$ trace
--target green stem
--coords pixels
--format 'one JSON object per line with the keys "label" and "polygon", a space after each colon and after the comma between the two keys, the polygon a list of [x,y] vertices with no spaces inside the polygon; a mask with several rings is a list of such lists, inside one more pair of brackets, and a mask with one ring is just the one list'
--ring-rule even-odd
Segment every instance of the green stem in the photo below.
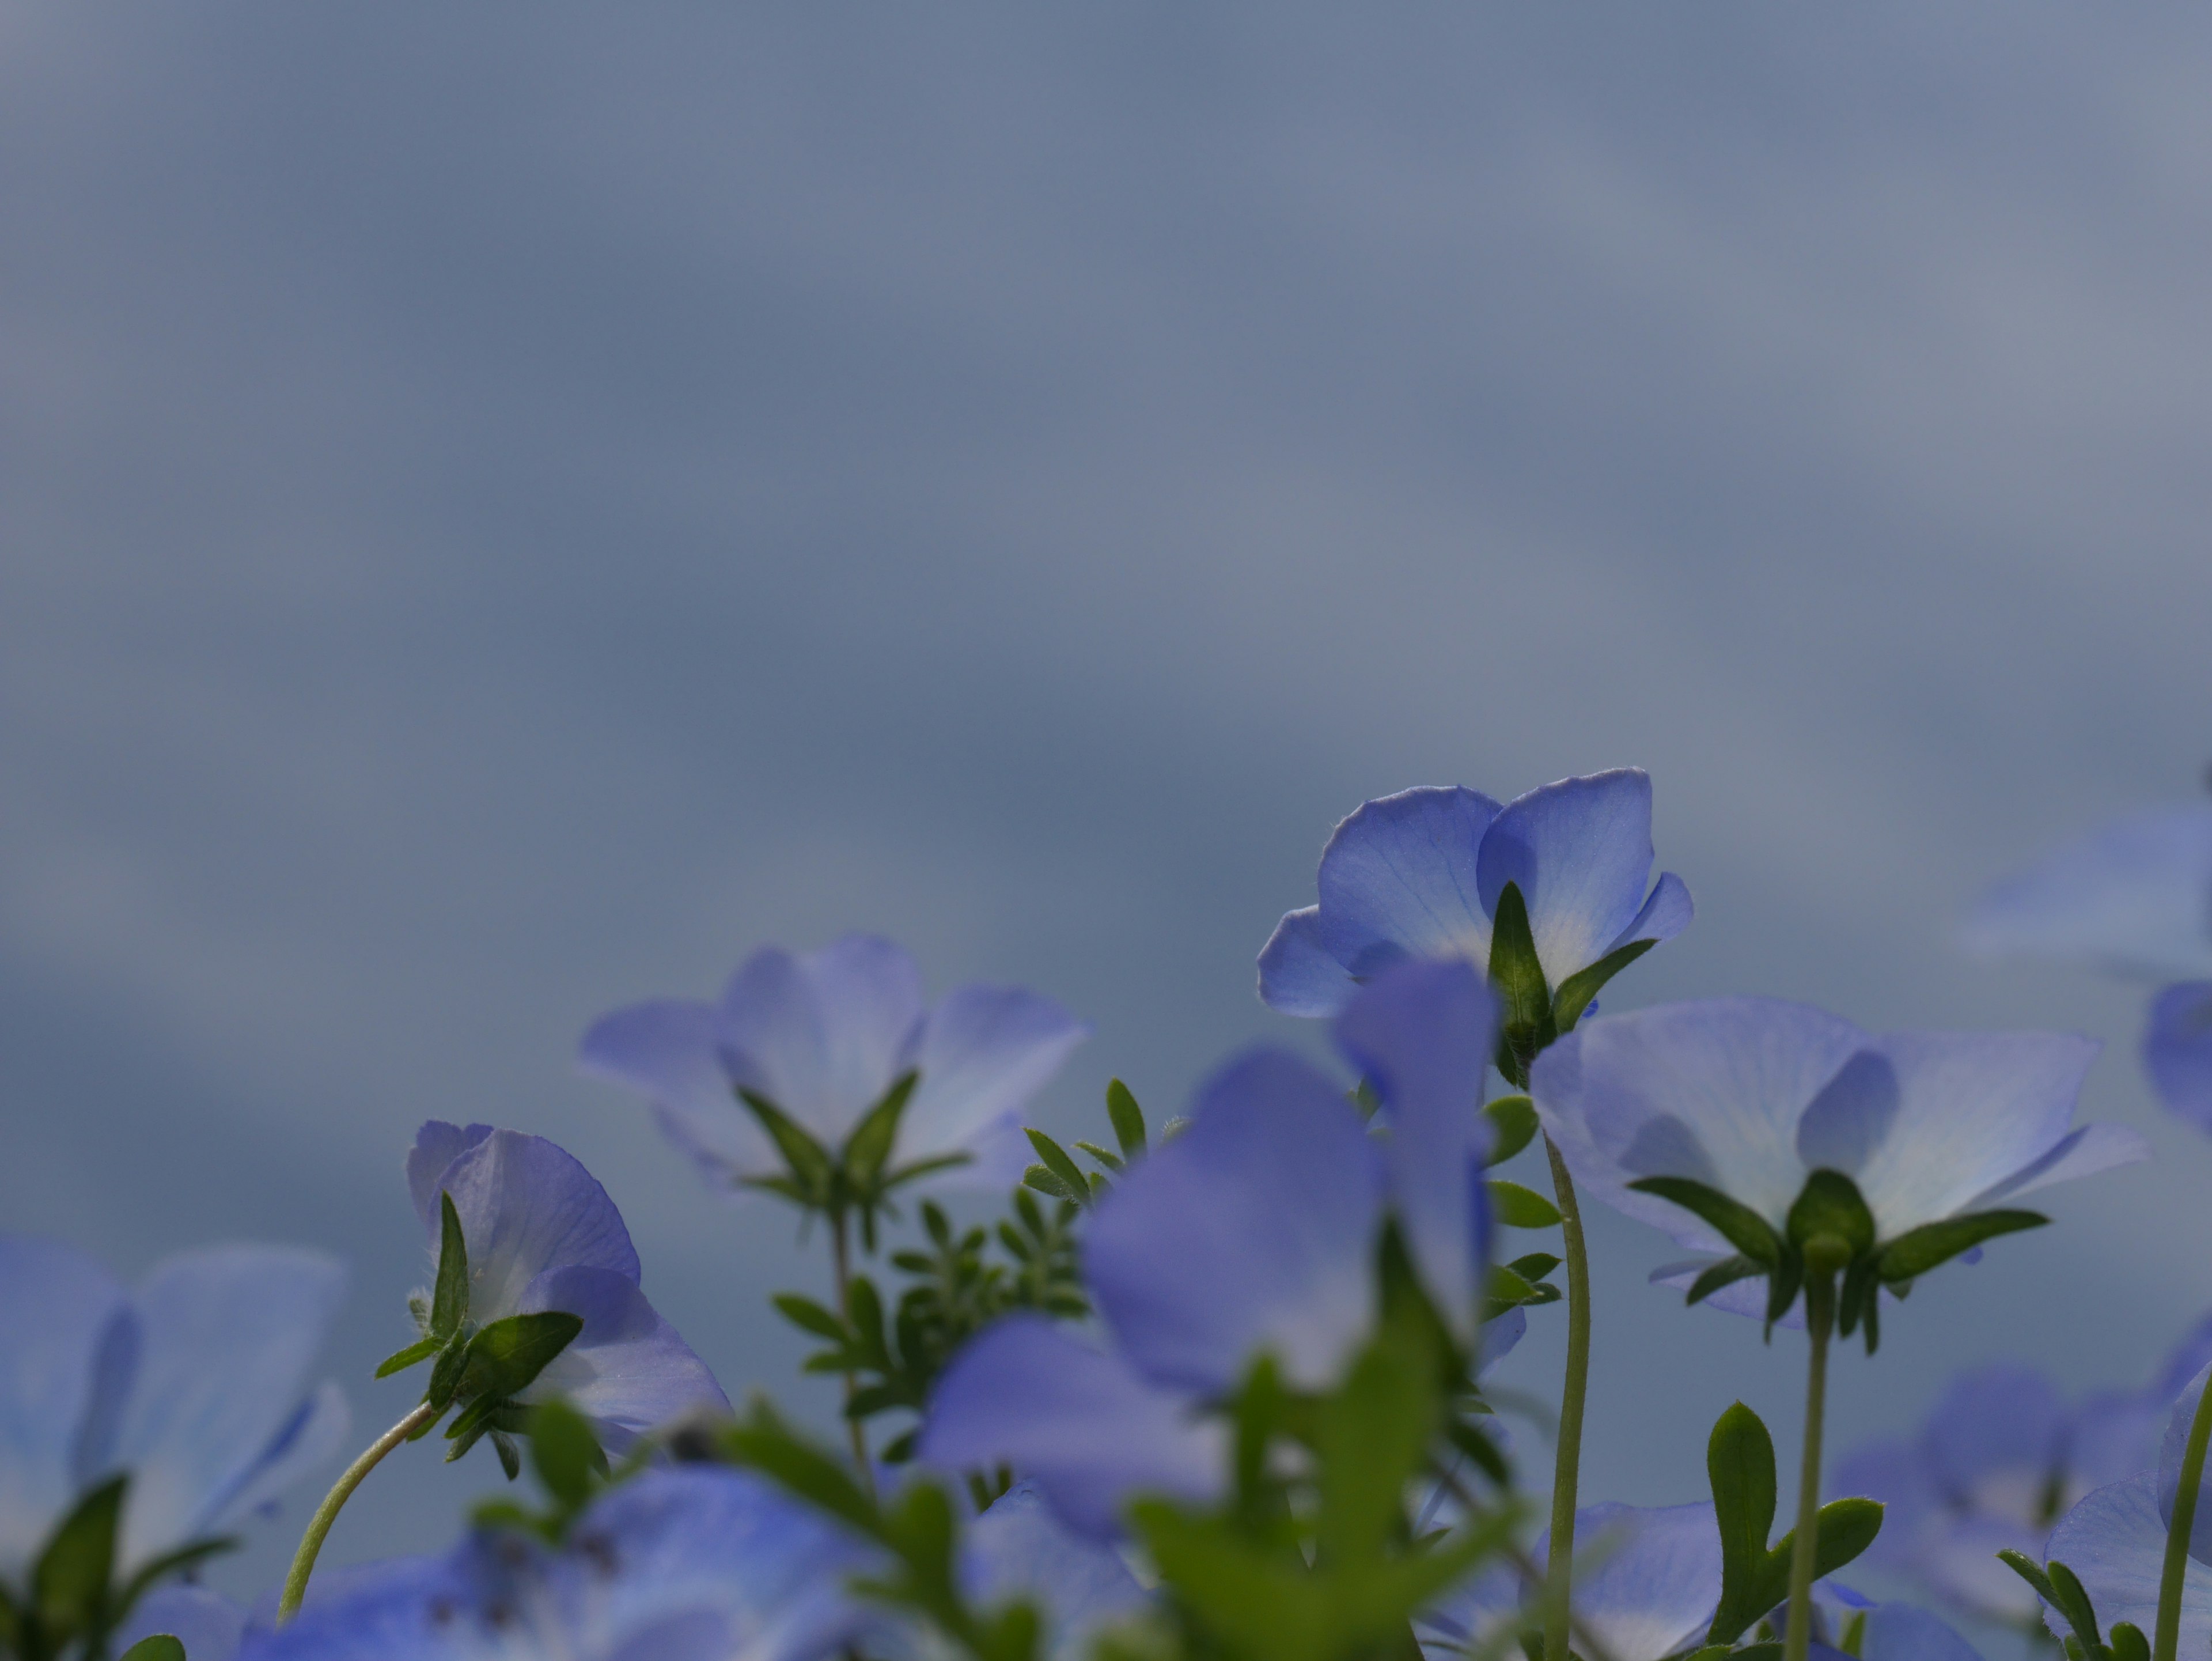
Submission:
{"label": "green stem", "polygon": [[278,1621],[288,1621],[300,1607],[320,1549],[338,1513],[353,1492],[380,1461],[415,1432],[434,1420],[441,1411],[422,1402],[364,1451],[337,1480],[311,1518],[287,1575],[278,1609]]}
{"label": "green stem", "polygon": [[2202,1393],[2192,1421],[2179,1475],[2163,1563],[2152,1661],[2176,1661],[2183,1592],[2197,1502],[2207,1458],[2208,1442],[2212,1442],[2212,1383]]}
{"label": "green stem", "polygon": [[[839,1312],[849,1322],[851,1318],[850,1293],[851,1277],[848,1216],[842,1208],[832,1212],[831,1232],[833,1261]],[[874,1491],[873,1475],[864,1429],[858,1418],[846,1417],[851,1450],[860,1480],[872,1495]],[[857,1378],[849,1370],[842,1375],[845,1399],[848,1406],[857,1390]]]}
{"label": "green stem", "polygon": [[1811,1591],[1817,1564],[1819,1516],[1827,1354],[1834,1314],[1834,1278],[1832,1270],[1808,1265],[1805,1290],[1808,1328],[1810,1343],[1797,1518],[1794,1533],[1784,1661],[1807,1661],[1811,1637]]}
{"label": "green stem", "polygon": [[1556,1146],[1547,1134],[1545,1142],[1562,1224],[1567,1281],[1567,1353],[1556,1448],[1549,1549],[1543,1597],[1544,1661],[1571,1661],[1572,1566],[1581,1444],[1588,1382],[1590,1332],[1589,1285],[1587,1254],[1577,1196],[1571,1175]]}

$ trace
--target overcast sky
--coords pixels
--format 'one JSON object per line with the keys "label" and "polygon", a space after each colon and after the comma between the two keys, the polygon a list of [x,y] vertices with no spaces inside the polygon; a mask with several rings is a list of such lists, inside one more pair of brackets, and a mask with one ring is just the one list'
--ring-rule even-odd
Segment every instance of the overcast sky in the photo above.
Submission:
{"label": "overcast sky", "polygon": [[[2063,972],[1964,962],[1951,923],[1980,882],[2118,809],[2191,795],[2212,747],[2212,15],[2052,6],[1316,8],[68,5],[0,3],[0,1225],[68,1237],[134,1275],[164,1251],[218,1238],[318,1241],[350,1260],[355,1292],[331,1358],[367,1437],[405,1410],[406,1384],[368,1382],[425,1270],[398,1161],[421,1118],[485,1119],[555,1136],[606,1181],[638,1238],[648,1290],[732,1390],[786,1385],[799,1346],[762,1312],[767,1291],[823,1280],[782,1213],[714,1200],[621,1094],[573,1074],[574,1039],[597,1012],[647,994],[708,992],[745,952],[869,928],[908,942],[939,990],[975,977],[1036,985],[1097,1023],[1040,1118],[1089,1135],[1113,1073],[1162,1113],[1241,1043],[1317,1035],[1256,1005],[1251,960],[1281,910],[1306,903],[1328,827],[1366,796],[1453,781],[1504,796],[1561,775],[1635,763],[1655,776],[1661,858],[1697,895],[1697,923],[1615,984],[1607,1006],[1743,990],[1812,999],[1869,1025],[2067,1025],[2112,1038],[2087,1108],[2148,1129],[2160,1161],[2051,1194],[2059,1226],[1931,1280],[1838,1381],[1834,1444],[1912,1423],[1951,1368],[1994,1354],[2036,1357],[2074,1386],[2133,1383],[2212,1295],[2212,1145],[2155,1114],[2132,1060],[2141,995]],[[1793,1444],[1802,1346],[1644,1287],[1666,1240],[1610,1215],[1594,1220],[1598,1345],[1585,1493],[1650,1504],[1701,1497],[1706,1428],[1741,1393]],[[331,1542],[341,1561],[441,1539],[496,1467],[409,1451],[369,1482]],[[1509,1366],[1525,1389],[1557,1389],[1555,1311]],[[282,1561],[281,1528],[222,1573],[246,1588]]]}

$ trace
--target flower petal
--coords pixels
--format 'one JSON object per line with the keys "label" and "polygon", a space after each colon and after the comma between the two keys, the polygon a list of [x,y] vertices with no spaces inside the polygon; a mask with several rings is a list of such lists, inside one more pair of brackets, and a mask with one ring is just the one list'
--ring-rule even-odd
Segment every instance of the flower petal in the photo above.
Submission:
{"label": "flower petal", "polygon": [[1929,1612],[1903,1603],[1883,1603],[1868,1610],[1858,1652],[1863,1661],[1981,1661],[1977,1651],[1951,1627]]}
{"label": "flower petal", "polygon": [[1605,955],[1642,940],[1662,942],[1674,937],[1694,919],[1694,904],[1686,885],[1674,873],[1662,873],[1640,911],[1626,929],[1606,947]]}
{"label": "flower petal", "polygon": [[[2058,1521],[2049,1539],[2046,1561],[2063,1561],[2081,1579],[2105,1631],[2122,1621],[2133,1622],[2148,1634],[2155,1632],[2166,1524],[2159,1501],[2159,1476],[2148,1471],[2093,1491]],[[2212,1651],[2212,1570],[2193,1556],[2185,1566],[2180,1615],[2179,1653],[2200,1657]],[[2062,1619],[2046,1611],[2045,1622],[2056,1636],[2065,1636],[2069,1631]]]}
{"label": "flower petal", "polygon": [[2142,1046],[2143,1065],[2166,1109],[2201,1130],[2212,1131],[2212,981],[2193,981],[2166,987],[2154,1000]]}
{"label": "flower petal", "polygon": [[636,1091],[647,1098],[670,1138],[714,1176],[768,1174],[781,1167],[764,1131],[737,1099],[720,1057],[720,1012],[713,1003],[666,1000],[634,1005],[605,1015],[586,1031],[579,1050],[580,1069]]}
{"label": "flower petal", "polygon": [[474,1123],[465,1128],[434,1119],[422,1124],[406,1159],[405,1169],[411,1198],[419,1218],[430,1237],[434,1257],[441,1235],[441,1178],[456,1159],[491,1135],[493,1127]]}
{"label": "flower petal", "polygon": [[774,947],[757,952],[736,971],[725,991],[720,1013],[723,1063],[735,1080],[758,1092],[827,1144],[836,1147],[911,1060],[911,1044],[925,1009],[919,974],[909,955],[890,940],[853,934],[801,958]]}
{"label": "flower petal", "polygon": [[2033,1367],[2001,1363],[1966,1369],[1952,1377],[1924,1423],[1919,1442],[1930,1478],[1957,1503],[1981,1512],[2004,1506],[2016,1497],[2024,1507],[2038,1506],[2065,1451],[2068,1418],[2057,1387],[2047,1376]]}
{"label": "flower petal", "polygon": [[1146,1382],[1122,1355],[1088,1348],[1042,1317],[1015,1314],[988,1327],[957,1354],[935,1388],[921,1431],[921,1457],[940,1469],[959,1470],[1006,1463],[1034,1480],[1057,1515],[1071,1528],[1097,1541],[1115,1537],[1125,1503],[1146,1493],[1206,1503],[1222,1494],[1226,1481],[1227,1435],[1220,1422],[1194,1420],[1190,1398]]}
{"label": "flower petal", "polygon": [[584,1318],[584,1329],[523,1393],[525,1401],[562,1396],[593,1422],[610,1452],[626,1451],[638,1435],[696,1408],[729,1409],[726,1397],[704,1363],[648,1301],[634,1281],[607,1269],[572,1265],[541,1275],[524,1291],[517,1313],[560,1309]]}
{"label": "flower petal", "polygon": [[1491,918],[1478,887],[1478,855],[1484,837],[1499,811],[1497,802],[1480,793],[1460,787],[1426,787],[1369,801],[1337,825],[1322,855],[1318,876],[1321,940],[1328,952],[1352,975],[1364,977],[1400,957],[1463,956],[1487,966]]}
{"label": "flower petal", "polygon": [[[902,1118],[895,1163],[971,1149],[983,1134],[1020,1109],[1054,1076],[1091,1030],[1052,999],[1024,989],[974,984],[949,994],[927,1018],[914,1059],[921,1074]],[[952,1180],[963,1174],[963,1168],[945,1173]]]}
{"label": "flower petal", "polygon": [[324,1466],[342,1451],[349,1437],[353,1415],[343,1390],[333,1381],[325,1379],[299,1407],[246,1471],[242,1473],[233,1489],[216,1502],[205,1525],[210,1532],[221,1533],[274,1501],[301,1478]]}
{"label": "flower petal", "polygon": [[2212,805],[2195,804],[2137,815],[2109,825],[1990,889],[1971,911],[1963,932],[1968,948],[1984,954],[2018,953],[2091,964],[2114,972],[2166,979],[2212,977]]}
{"label": "flower petal", "polygon": [[[1721,1544],[1713,1506],[1707,1502],[1656,1509],[1607,1503],[1577,1511],[1575,1536],[1579,1555],[1587,1552],[1595,1562],[1586,1569],[1577,1563],[1575,1600],[1577,1615],[1614,1661],[1657,1661],[1692,1646],[1710,1624],[1721,1591]],[[1547,1555],[1548,1535],[1539,1541],[1535,1554],[1540,1562]]]}
{"label": "flower petal", "polygon": [[21,1585],[24,1572],[76,1496],[77,1483],[71,1452],[92,1390],[102,1336],[124,1305],[124,1291],[95,1260],[61,1243],[26,1237],[0,1236],[0,1578]]}
{"label": "flower petal", "polygon": [[1097,1206],[1084,1257],[1095,1301],[1135,1366],[1156,1383],[1206,1393],[1233,1385],[1261,1349],[1271,1350],[1295,1387],[1325,1388],[1372,1327],[1376,1296],[1371,1254],[1381,1218],[1383,1183],[1379,1155],[1340,1087],[1297,1057],[1263,1049],[1230,1063],[1201,1090],[1190,1128],[1141,1160]]}
{"label": "flower petal", "polygon": [[120,1656],[144,1638],[159,1634],[175,1636],[182,1643],[190,1661],[234,1661],[247,1620],[246,1609],[225,1597],[195,1585],[169,1585],[155,1588],[139,1599],[111,1640],[111,1652]]}
{"label": "flower petal", "polygon": [[1042,1612],[1044,1653],[1047,1657],[1074,1661],[1089,1653],[1091,1638],[1097,1630],[1145,1607],[1151,1601],[1116,1549],[1068,1530],[1056,1518],[1036,1482],[1018,1482],[969,1524],[962,1539],[961,1577],[966,1596],[983,1605],[1024,1597]]}
{"label": "flower petal", "polygon": [[[1641,769],[1620,769],[1556,782],[1520,795],[1503,808],[1482,840],[1478,870],[1482,912],[1492,916],[1507,882],[1517,884],[1527,907],[1538,957],[1552,987],[1600,958],[1626,934],[1644,905],[1652,860],[1650,781]],[[1671,891],[1662,910],[1670,918],[1677,905]]]}
{"label": "flower petal", "polygon": [[1258,958],[1259,995],[1263,1003],[1281,1013],[1301,1017],[1325,1017],[1335,1014],[1358,988],[1358,983],[1328,952],[1322,940],[1318,905],[1285,914]]}
{"label": "flower petal", "polygon": [[[470,1318],[479,1325],[518,1311],[524,1291],[537,1276],[550,1269],[583,1264],[612,1270],[635,1283],[640,1277],[638,1259],[619,1213],[604,1189],[572,1155],[544,1138],[499,1129],[462,1154],[442,1173],[439,1186],[452,1195],[467,1245],[471,1282]],[[437,1252],[439,1236],[434,1223],[430,1234],[431,1250]]]}

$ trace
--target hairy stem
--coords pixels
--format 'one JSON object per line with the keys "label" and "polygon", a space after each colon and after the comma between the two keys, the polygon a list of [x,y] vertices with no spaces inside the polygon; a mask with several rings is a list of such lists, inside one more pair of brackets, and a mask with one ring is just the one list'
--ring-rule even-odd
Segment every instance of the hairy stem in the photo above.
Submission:
{"label": "hairy stem", "polygon": [[299,1609],[320,1549],[342,1507],[370,1471],[388,1454],[416,1430],[436,1418],[439,1411],[426,1402],[420,1403],[363,1451],[341,1475],[312,1516],[287,1575],[278,1609],[278,1621],[288,1621]]}
{"label": "hairy stem", "polygon": [[1572,1567],[1580,1452],[1589,1372],[1590,1321],[1588,1259],[1577,1197],[1571,1174],[1548,1134],[1544,1137],[1558,1206],[1561,1214],[1567,1281],[1567,1353],[1556,1447],[1549,1552],[1543,1596],[1544,1661],[1571,1661]]}
{"label": "hairy stem", "polygon": [[1808,1329],[1810,1343],[1797,1519],[1794,1533],[1784,1661],[1807,1661],[1811,1636],[1811,1591],[1816,1568],[1826,1364],[1834,1312],[1834,1275],[1808,1269],[1805,1290]]}
{"label": "hairy stem", "polygon": [[2176,1661],[2183,1592],[2198,1498],[2207,1457],[2208,1442],[2212,1442],[2212,1384],[2208,1384],[2200,1397],[2192,1421],[2179,1475],[2163,1563],[2152,1661]]}
{"label": "hairy stem", "polygon": [[[832,1213],[831,1242],[838,1311],[849,1323],[851,1317],[850,1297],[851,1275],[848,1217],[842,1208]],[[851,1449],[860,1480],[872,1494],[874,1490],[872,1469],[864,1428],[859,1418],[846,1417]],[[857,1390],[857,1379],[850,1371],[842,1374],[845,1401],[849,1404]]]}

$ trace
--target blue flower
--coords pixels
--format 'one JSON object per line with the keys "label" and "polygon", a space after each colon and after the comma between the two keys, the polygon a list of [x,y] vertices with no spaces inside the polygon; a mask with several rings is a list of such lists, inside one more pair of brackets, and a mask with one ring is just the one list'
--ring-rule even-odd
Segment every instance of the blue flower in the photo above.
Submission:
{"label": "blue flower", "polygon": [[[1127,1499],[1144,1492],[1202,1501],[1219,1494],[1225,1470],[1225,1427],[1199,1410],[1237,1384],[1259,1354],[1270,1354],[1293,1389],[1328,1389],[1373,1330],[1378,1310],[1374,1250],[1386,1212],[1394,1212],[1434,1304],[1464,1341],[1474,1340],[1487,1232],[1481,1169],[1486,1123],[1474,1109],[1495,1024],[1491,998],[1471,966],[1457,962],[1407,964],[1382,977],[1346,1010],[1337,1034],[1381,1092],[1391,1135],[1378,1142],[1347,1102],[1344,1086],[1294,1056],[1259,1049],[1228,1064],[1201,1089],[1188,1129],[1139,1163],[1097,1205],[1085,1250],[1085,1279],[1113,1342],[1097,1349],[1040,1317],[1013,1317],[988,1329],[954,1359],[932,1400],[920,1445],[925,1459],[960,1469],[1007,1463],[1028,1475],[1067,1524],[1093,1539],[1113,1536]],[[1521,1323],[1498,1322],[1486,1347],[1494,1360]]]}
{"label": "blue flower", "polygon": [[739,1087],[761,1096],[833,1152],[908,1069],[920,1076],[901,1117],[895,1160],[901,1165],[941,1158],[964,1159],[945,1179],[998,1189],[1018,1179],[1030,1156],[1018,1127],[1021,1108],[1053,1076],[1090,1030],[1053,1001],[1024,990],[976,984],[962,987],[930,1008],[912,958],[891,941],[854,934],[804,957],[771,947],[755,953],[732,975],[719,1002],[657,1000],[606,1014],[585,1034],[579,1057],[585,1070],[639,1091],[650,1100],[664,1132],[719,1184],[739,1187],[781,1174],[785,1165],[760,1124],[735,1095]]}
{"label": "blue flower", "polygon": [[1259,958],[1261,998],[1273,1008],[1295,1016],[1334,1015],[1362,981],[1401,958],[1462,958],[1487,971],[1495,909],[1508,882],[1518,885],[1547,984],[1555,995],[1565,982],[1627,946],[1670,939],[1692,921],[1692,903],[1682,881],[1668,873],[1646,893],[1652,861],[1650,780],[1642,770],[1616,770],[1542,786],[1502,806],[1486,795],[1462,787],[1418,788],[1366,803],[1336,827],[1321,857],[1318,904],[1285,915]]}
{"label": "blue flower", "polygon": [[323,1253],[240,1244],[191,1250],[161,1261],[135,1291],[125,1291],[94,1261],[58,1242],[0,1236],[0,1579],[18,1585],[56,1526],[91,1488],[118,1473],[130,1474],[116,1568],[125,1576],[179,1548],[226,1533],[330,1456],[347,1435],[347,1404],[334,1383],[308,1388],[308,1373],[345,1291],[343,1269]]}
{"label": "blue flower", "polygon": [[470,1273],[468,1319],[477,1328],[512,1315],[558,1310],[580,1317],[582,1330],[517,1399],[526,1402],[559,1395],[591,1420],[604,1445],[620,1452],[644,1432],[699,1406],[727,1409],[727,1400],[705,1366],[640,1290],[640,1264],[620,1214],[603,1188],[574,1157],[545,1139],[477,1124],[465,1129],[434,1120],[422,1125],[407,1161],[407,1180],[434,1261],[441,1238],[439,1195],[451,1195],[466,1244]]}
{"label": "blue flower", "polygon": [[1952,1607],[1972,1616],[2016,1622],[2033,1621],[2039,1611],[2034,1593],[1993,1555],[2003,1548],[2041,1558],[2053,1521],[2094,1488],[2153,1467],[2174,1396],[2212,1354],[2212,1320],[2206,1321],[2174,1349],[2148,1387],[2130,1391],[2103,1390],[2069,1405],[2046,1376],[2034,1368],[1998,1363],[1956,1374],[1913,1437],[1864,1445],[1840,1463],[1838,1488],[1884,1502],[1883,1527],[1864,1560],[1915,1581]]}
{"label": "blue flower", "polygon": [[1968,947],[1985,954],[2020,954],[2084,964],[2131,978],[2174,982],[2155,998],[2141,1049],[2144,1065],[2166,1105],[2199,1128],[2212,1132],[2212,803],[2135,815],[2112,824],[1989,889],[1969,914],[1964,932]]}
{"label": "blue flower", "polygon": [[[2135,1623],[2147,1634],[2154,1633],[2171,1506],[2161,1501],[2161,1472],[2148,1469],[2092,1491],[2063,1517],[2050,1533],[2045,1561],[2063,1561],[2079,1578],[2106,1632],[2120,1621]],[[2212,1650],[2212,1572],[2198,1547],[2193,1548],[2185,1566],[2180,1610],[2179,1653],[2198,1657]],[[2069,1629],[2052,1610],[2045,1611],[2045,1622],[2055,1635],[2063,1638]]]}
{"label": "blue flower", "polygon": [[[1573,1598],[1576,1621],[1613,1661],[1657,1661],[1698,1648],[1710,1627],[1722,1593],[1722,1547],[1713,1505],[1705,1502],[1656,1509],[1605,1503],[1577,1511],[1575,1536],[1578,1548]],[[1526,1621],[1541,1584],[1527,1585],[1515,1567],[1504,1564],[1490,1567],[1419,1620],[1425,1651],[1437,1658],[1484,1653],[1486,1645]],[[1549,1531],[1538,1537],[1531,1554],[1539,1576],[1548,1558]]]}
{"label": "blue flower", "polygon": [[962,1588],[968,1597],[981,1607],[1023,1597],[1038,1609],[1042,1622],[1043,1653],[1055,1661],[1076,1661],[1090,1653],[1092,1638],[1105,1627],[1141,1612],[1152,1601],[1116,1550],[1071,1532],[1060,1524],[1032,1482],[1014,1484],[967,1528],[962,1538]]}
{"label": "blue flower", "polygon": [[[1846,1605],[1852,1617],[1863,1613],[1864,1622],[1855,1653],[1859,1661],[1981,1661],[1978,1652],[1961,1635],[1937,1616],[1908,1603],[1853,1602]],[[1845,1652],[1816,1641],[1813,1652],[1824,1661],[1844,1661]]]}
{"label": "blue flower", "polygon": [[229,1599],[197,1585],[178,1584],[159,1587],[139,1600],[110,1642],[111,1652],[120,1656],[142,1640],[159,1634],[177,1637],[185,1647],[188,1661],[235,1661],[248,1621],[248,1610]]}
{"label": "blue flower", "polygon": [[2142,1138],[2120,1126],[2071,1126],[2079,1087],[2099,1048],[2093,1041],[2063,1034],[1869,1033],[1813,1007],[1768,999],[1728,999],[1668,1005],[1586,1023],[1537,1058],[1530,1082],[1540,1117],[1581,1186],[1695,1250],[1723,1256],[1743,1246],[1683,1205],[1631,1185],[1652,1179],[1685,1179],[1748,1210],[1778,1237],[1787,1237],[1792,1208],[1818,1169],[1850,1177],[1871,1216],[1875,1252],[1925,1226],[1990,1210],[2035,1189],[2146,1157]]}
{"label": "blue flower", "polygon": [[845,1579],[872,1561],[867,1550],[822,1515],[748,1474],[709,1466],[651,1470],[603,1494],[572,1527],[557,1551],[517,1533],[475,1533],[442,1557],[401,1560],[332,1579],[284,1627],[248,1633],[240,1661],[485,1661],[545,1654],[581,1661],[814,1661],[857,1637],[872,1617],[845,1593]]}

